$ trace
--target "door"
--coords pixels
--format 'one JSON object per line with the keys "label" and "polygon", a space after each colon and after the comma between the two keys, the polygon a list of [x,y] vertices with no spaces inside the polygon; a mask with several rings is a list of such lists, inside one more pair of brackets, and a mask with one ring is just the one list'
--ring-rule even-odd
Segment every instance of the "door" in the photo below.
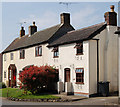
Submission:
{"label": "door", "polygon": [[70,82],[70,69],[69,68],[65,68],[65,82]]}

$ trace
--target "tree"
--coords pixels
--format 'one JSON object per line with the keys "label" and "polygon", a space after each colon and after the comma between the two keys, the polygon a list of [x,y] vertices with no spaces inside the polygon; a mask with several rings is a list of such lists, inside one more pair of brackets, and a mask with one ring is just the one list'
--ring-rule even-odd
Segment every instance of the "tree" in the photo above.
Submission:
{"label": "tree", "polygon": [[56,73],[56,69],[52,66],[44,65],[46,66],[39,66],[41,67],[35,66],[25,67],[21,73],[19,73],[19,80],[21,81],[20,88],[24,88],[24,90],[28,90],[34,94],[38,93],[44,89],[44,90],[47,89],[48,84],[50,84],[52,82],[57,82]]}

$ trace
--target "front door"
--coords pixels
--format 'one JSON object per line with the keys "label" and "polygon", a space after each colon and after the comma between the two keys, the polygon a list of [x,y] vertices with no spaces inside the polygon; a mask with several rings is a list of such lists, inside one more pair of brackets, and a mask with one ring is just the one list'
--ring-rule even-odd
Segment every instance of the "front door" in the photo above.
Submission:
{"label": "front door", "polygon": [[13,87],[16,86],[16,66],[14,64],[10,64],[9,68],[8,69],[8,77],[9,83],[9,87]]}
{"label": "front door", "polygon": [[70,82],[70,69],[69,68],[65,68],[65,82]]}

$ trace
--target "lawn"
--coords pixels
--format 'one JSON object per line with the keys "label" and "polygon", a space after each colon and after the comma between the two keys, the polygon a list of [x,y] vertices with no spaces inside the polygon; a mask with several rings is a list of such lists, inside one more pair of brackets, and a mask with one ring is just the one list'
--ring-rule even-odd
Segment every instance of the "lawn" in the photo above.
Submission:
{"label": "lawn", "polygon": [[50,99],[48,98],[52,99],[56,99],[61,97],[59,97],[48,94],[32,95],[32,93],[28,91],[27,95],[23,94],[24,91],[16,88],[2,88],[4,89],[0,89],[1,92],[2,90],[2,93],[0,93],[0,97],[7,97],[7,93],[8,93],[8,97],[10,97],[22,99]]}

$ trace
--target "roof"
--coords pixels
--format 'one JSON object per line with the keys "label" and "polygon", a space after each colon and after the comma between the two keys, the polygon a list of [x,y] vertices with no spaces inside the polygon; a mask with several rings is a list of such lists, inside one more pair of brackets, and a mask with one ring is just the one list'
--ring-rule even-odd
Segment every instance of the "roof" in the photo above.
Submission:
{"label": "roof", "polygon": [[[59,34],[64,34],[68,32],[69,31],[75,29],[70,25],[71,26],[67,26],[59,24],[58,25],[51,27],[41,31],[39,31],[35,33],[29,37],[29,35],[26,35],[20,38],[20,37],[17,38],[2,52],[5,53],[21,49],[29,47],[43,43],[49,42],[47,41],[50,39],[52,41],[51,37],[52,38],[53,36],[55,40],[57,37],[58,36],[59,37],[63,36]],[[64,29],[66,30],[63,30]],[[56,33],[57,32],[59,33]]]}
{"label": "roof", "polygon": [[73,31],[67,32],[67,34],[66,34],[55,41],[48,45],[48,47],[57,46],[65,44],[74,43],[75,42],[87,40],[91,39],[99,33],[106,28],[106,24],[105,23],[102,23],[94,25],[88,27]]}

